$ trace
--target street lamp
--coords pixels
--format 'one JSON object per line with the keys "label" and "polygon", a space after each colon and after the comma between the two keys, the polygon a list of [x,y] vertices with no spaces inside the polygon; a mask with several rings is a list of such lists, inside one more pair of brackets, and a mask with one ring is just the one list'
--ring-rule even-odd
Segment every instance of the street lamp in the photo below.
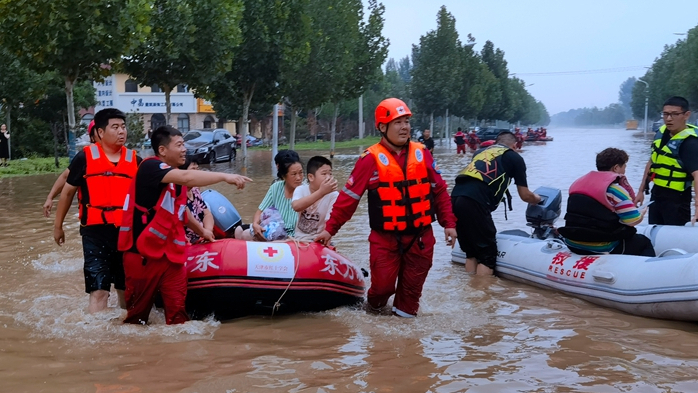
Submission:
{"label": "street lamp", "polygon": [[648,102],[649,84],[641,79],[638,79],[638,82],[640,82],[644,83],[646,87],[645,96],[645,104],[644,123],[644,127],[643,136],[646,136],[647,131],[647,127],[648,107]]}

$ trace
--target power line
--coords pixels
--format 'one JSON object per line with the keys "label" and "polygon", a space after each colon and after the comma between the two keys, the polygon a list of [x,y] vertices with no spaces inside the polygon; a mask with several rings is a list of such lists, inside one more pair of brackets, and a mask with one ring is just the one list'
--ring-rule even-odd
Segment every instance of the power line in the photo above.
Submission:
{"label": "power line", "polygon": [[513,76],[558,76],[575,75],[598,74],[608,73],[625,72],[647,69],[649,67],[643,66],[627,66],[625,67],[621,67],[600,69],[588,70],[571,71],[549,72],[527,73],[512,73]]}

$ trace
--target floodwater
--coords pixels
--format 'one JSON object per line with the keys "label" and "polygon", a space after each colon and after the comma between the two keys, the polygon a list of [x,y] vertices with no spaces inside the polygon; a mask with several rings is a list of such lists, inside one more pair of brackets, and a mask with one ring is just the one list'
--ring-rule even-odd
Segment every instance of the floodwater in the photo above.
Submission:
{"label": "floodwater", "polygon": [[[86,315],[87,296],[83,287],[81,249],[75,206],[66,220],[67,243],[61,248],[52,241],[52,221],[42,217],[41,206],[55,175],[0,179],[0,392],[89,392],[110,393],[167,392],[543,392],[698,392],[698,324],[634,317],[561,294],[495,278],[469,277],[461,266],[450,263],[450,249],[442,242],[443,231],[439,228],[434,264],[426,283],[419,317],[412,320],[370,315],[356,308],[343,308],[324,313],[276,317],[251,317],[222,323],[212,320],[194,321],[178,326],[165,326],[163,314],[153,310],[151,326],[123,326],[124,312],[117,308],[115,296],[110,297],[110,310],[96,315]],[[628,178],[636,186],[649,154],[648,141],[631,130],[549,130],[555,141],[523,146],[531,189],[544,185],[566,189],[575,178],[594,168],[595,153],[609,146],[624,148],[630,155]],[[213,187],[231,199],[246,220],[250,219],[271,181],[270,152],[252,151],[248,173],[256,182],[241,192],[221,184]],[[362,267],[368,268],[367,211],[363,202],[352,221],[346,224],[334,240],[339,250]],[[435,155],[449,185],[466,161],[445,144],[437,147]],[[502,208],[493,214],[499,229],[525,228],[524,205],[515,194],[515,204],[506,222]],[[343,183],[360,153],[359,149],[341,151],[334,159],[336,177]],[[241,172],[235,164],[221,163],[212,168],[219,171]],[[305,159],[322,152],[300,152]]]}

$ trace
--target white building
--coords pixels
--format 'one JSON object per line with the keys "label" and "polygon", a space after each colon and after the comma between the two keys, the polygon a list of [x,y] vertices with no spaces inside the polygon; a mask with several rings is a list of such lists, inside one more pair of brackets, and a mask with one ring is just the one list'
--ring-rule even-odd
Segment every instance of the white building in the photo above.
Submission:
{"label": "white building", "polygon": [[[137,82],[125,74],[115,74],[108,77],[102,82],[94,82],[97,104],[94,109],[95,113],[104,108],[115,107],[126,113],[137,113],[142,115],[145,132],[149,129],[154,130],[158,127],[166,124],[166,109],[165,94],[157,85],[140,87]],[[180,85],[170,94],[171,108],[170,124],[183,132],[193,129],[204,128],[216,128],[218,120],[210,102],[201,99],[197,99],[187,86]],[[89,122],[91,114],[85,114],[82,119],[83,122]],[[225,128],[231,127],[230,131],[234,133],[234,124],[224,124]]]}

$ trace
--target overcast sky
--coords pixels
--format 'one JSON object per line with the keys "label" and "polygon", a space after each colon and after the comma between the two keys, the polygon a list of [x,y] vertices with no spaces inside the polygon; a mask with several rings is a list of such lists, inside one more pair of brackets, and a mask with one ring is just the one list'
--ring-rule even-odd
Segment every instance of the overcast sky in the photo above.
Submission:
{"label": "overcast sky", "polygon": [[[411,47],[427,32],[436,28],[436,17],[441,4],[456,18],[456,27],[463,41],[469,32],[476,38],[478,52],[488,39],[504,51],[510,73],[515,73],[529,84],[529,92],[544,103],[551,115],[574,108],[589,106],[603,107],[618,100],[619,85],[630,76],[640,77],[645,73],[643,66],[649,66],[662,52],[664,45],[673,43],[682,37],[673,33],[684,33],[698,24],[698,0],[683,0],[676,2],[653,0],[556,0],[440,0],[379,0],[386,6],[384,35],[390,40],[389,56],[398,59],[411,54]],[[626,71],[558,76],[533,76],[525,73],[544,73],[626,68]]]}

